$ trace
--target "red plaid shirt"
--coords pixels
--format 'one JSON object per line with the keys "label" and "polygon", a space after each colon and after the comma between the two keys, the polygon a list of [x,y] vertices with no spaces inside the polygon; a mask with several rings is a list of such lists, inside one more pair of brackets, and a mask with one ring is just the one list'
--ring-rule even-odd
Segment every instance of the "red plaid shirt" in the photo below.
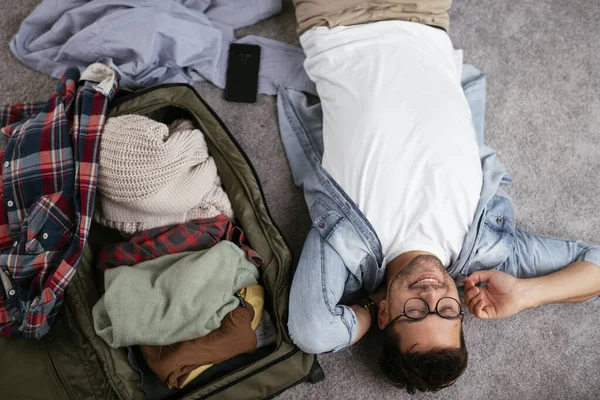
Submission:
{"label": "red plaid shirt", "polygon": [[213,218],[194,220],[183,224],[152,229],[135,233],[128,241],[106,245],[100,253],[97,262],[99,270],[103,272],[108,268],[123,266],[130,266],[165,255],[188,251],[196,251],[210,248],[222,240],[232,241],[245,251],[250,261],[258,267],[262,265],[262,258],[246,244],[245,236],[241,228],[232,223],[226,216],[221,214]]}
{"label": "red plaid shirt", "polygon": [[0,334],[38,339],[46,334],[62,302],[66,288],[74,275],[80,261],[90,228],[97,183],[99,143],[104,124],[108,101],[116,94],[119,76],[109,69],[110,75],[99,86],[88,80],[79,82],[80,74],[76,68],[69,68],[63,75],[49,101],[0,107],[0,143],[7,145],[0,154],[0,171],[2,178],[0,189]]}

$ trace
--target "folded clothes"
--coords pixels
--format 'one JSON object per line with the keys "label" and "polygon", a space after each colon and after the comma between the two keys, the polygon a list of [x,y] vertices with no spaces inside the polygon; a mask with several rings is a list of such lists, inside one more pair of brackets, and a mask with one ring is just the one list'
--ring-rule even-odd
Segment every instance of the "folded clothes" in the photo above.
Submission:
{"label": "folded clothes", "polygon": [[106,292],[92,309],[95,332],[113,348],[137,344],[156,345],[167,345],[204,336],[219,327],[224,317],[238,306],[240,301],[234,294],[241,289],[256,284],[259,274],[257,269],[247,258],[246,254],[232,242],[222,241],[208,250],[167,255],[132,266],[123,266],[106,270],[104,275]]}
{"label": "folded clothes", "polygon": [[129,237],[127,241],[105,244],[97,256],[97,269],[102,272],[109,268],[121,266],[130,266],[165,255],[183,252],[203,250],[210,248],[223,240],[232,242],[242,249],[252,263],[258,267],[262,266],[263,260],[255,251],[248,246],[243,230],[224,215],[222,214],[212,218],[194,220],[181,224],[162,227],[138,232]]}
{"label": "folded clothes", "polygon": [[142,356],[138,346],[131,346],[127,348],[128,354],[128,361],[130,365],[140,376],[140,388],[144,393],[147,399],[158,400],[171,400],[181,398],[195,390],[206,386],[221,378],[226,376],[264,358],[273,352],[277,346],[271,345],[266,347],[258,348],[253,352],[241,354],[230,359],[214,365],[206,370],[186,386],[182,388],[169,387],[167,383],[162,382],[147,365]]}
{"label": "folded clothes", "polygon": [[[245,303],[254,310],[254,317],[247,323],[240,324],[238,320],[234,327],[234,325],[227,327],[225,323],[229,322],[226,317],[222,324],[221,328],[212,332],[207,337],[214,334],[212,341],[207,342],[202,340],[205,338],[198,338],[193,348],[201,351],[196,353],[194,357],[187,357],[188,363],[193,360],[194,364],[187,365],[185,369],[186,373],[176,377],[170,375],[168,380],[169,386],[179,387],[183,387],[189,383],[214,364],[225,360],[242,353],[249,352],[250,350],[242,351],[241,345],[247,338],[241,339],[241,335],[251,335],[254,339],[254,346],[253,351],[258,345],[257,335],[254,333],[262,319],[264,304],[264,289],[259,284],[242,289],[239,294],[244,299]],[[233,320],[236,309],[229,315]],[[157,371],[157,376],[161,376]],[[146,360],[151,367],[153,366]],[[218,357],[219,361],[215,361]]]}
{"label": "folded clothes", "polygon": [[125,115],[108,119],[103,132],[99,156],[98,203],[94,217],[101,224],[129,234],[157,227],[181,223],[200,218],[208,218],[223,214],[230,218],[234,216],[231,203],[222,187],[214,160],[209,154],[207,144],[201,131],[193,128],[190,121],[174,123],[172,130],[164,124],[141,115]]}
{"label": "folded clothes", "polygon": [[221,362],[240,354],[256,350],[256,336],[251,327],[251,322],[255,314],[253,307],[248,303],[243,307],[238,307],[227,315],[223,320],[220,327],[203,337],[166,346],[139,346],[142,354],[148,365],[162,381],[167,382],[170,386],[179,388],[183,386],[190,372],[200,369],[199,374],[214,364]]}
{"label": "folded clothes", "polygon": [[[153,371],[149,366],[140,349],[143,346],[132,346],[128,347],[128,359],[131,366],[140,374],[141,384],[141,388],[149,399],[158,399],[176,397],[176,394],[188,385],[194,385],[198,384],[202,385],[202,381],[208,382],[216,376],[221,376],[222,371],[232,371],[240,368],[269,354],[258,350],[269,350],[276,343],[277,335],[277,331],[267,311],[263,310],[261,318],[255,330],[257,351],[250,354],[241,354],[214,365],[201,366],[190,373],[180,387],[169,385],[167,380],[162,380],[156,375],[159,371]],[[244,299],[253,306],[254,310],[258,310],[260,305],[251,296]],[[253,326],[256,321],[256,316],[256,311],[252,324]]]}

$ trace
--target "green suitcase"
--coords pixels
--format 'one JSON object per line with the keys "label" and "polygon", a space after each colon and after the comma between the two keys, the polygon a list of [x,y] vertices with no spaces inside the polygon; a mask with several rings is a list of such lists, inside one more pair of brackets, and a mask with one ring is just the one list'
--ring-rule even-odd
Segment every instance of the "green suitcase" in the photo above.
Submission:
{"label": "green suitcase", "polygon": [[[303,353],[292,343],[287,330],[288,300],[292,274],[292,255],[268,210],[258,178],[249,160],[224,124],[191,86],[183,84],[167,84],[131,93],[124,93],[112,102],[109,117],[130,114],[146,115],[156,120],[167,123],[174,118],[186,117],[194,121],[204,134],[211,154],[215,160],[224,187],[230,198],[236,215],[250,244],[264,258],[263,281],[266,290],[265,307],[270,313],[278,332],[277,344],[267,351],[258,352],[247,364],[232,371],[225,371],[210,381],[195,386],[193,382],[170,398],[193,399],[263,399],[276,396],[288,388],[305,381],[317,382],[325,377],[314,355]],[[101,294],[94,269],[94,246],[88,243],[83,259],[73,280],[67,289],[64,303],[50,332],[39,341],[10,338],[0,338],[0,386],[3,399],[15,400],[28,399],[145,399],[144,393],[140,388],[140,375],[130,367],[125,349],[112,349],[94,333],[91,310]],[[101,227],[93,225],[89,242],[103,242],[103,233]]]}

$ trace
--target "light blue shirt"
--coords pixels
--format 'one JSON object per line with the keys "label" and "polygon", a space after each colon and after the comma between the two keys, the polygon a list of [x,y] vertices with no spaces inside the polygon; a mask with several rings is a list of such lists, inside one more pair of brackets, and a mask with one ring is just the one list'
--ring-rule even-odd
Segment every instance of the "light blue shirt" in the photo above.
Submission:
{"label": "light blue shirt", "polygon": [[135,89],[166,83],[192,83],[206,80],[221,88],[225,87],[229,45],[234,42],[261,46],[260,74],[258,85],[258,93],[275,94],[278,84],[314,94],[315,88],[303,69],[304,53],[300,47],[258,36],[249,36],[236,40],[233,30],[250,25],[278,13],[281,9],[281,0],[236,1],[232,0],[74,0],[65,1],[44,0],[23,21],[17,33],[10,43],[10,49],[21,62],[31,68],[58,78],[68,66],[76,66],[82,71],[90,64],[97,62],[107,64],[120,74],[120,87]]}

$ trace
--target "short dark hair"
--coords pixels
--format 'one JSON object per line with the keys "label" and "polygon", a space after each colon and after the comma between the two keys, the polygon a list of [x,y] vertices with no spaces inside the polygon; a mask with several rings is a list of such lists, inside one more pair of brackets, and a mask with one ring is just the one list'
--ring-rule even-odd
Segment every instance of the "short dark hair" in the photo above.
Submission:
{"label": "short dark hair", "polygon": [[465,344],[462,327],[461,326],[460,339],[460,348],[435,349],[425,353],[419,353],[401,352],[398,340],[391,331],[386,332],[386,337],[384,341],[382,357],[378,363],[389,381],[398,388],[407,390],[408,394],[415,394],[416,390],[424,392],[430,391],[435,392],[454,384],[466,369],[468,360],[468,352]]}

